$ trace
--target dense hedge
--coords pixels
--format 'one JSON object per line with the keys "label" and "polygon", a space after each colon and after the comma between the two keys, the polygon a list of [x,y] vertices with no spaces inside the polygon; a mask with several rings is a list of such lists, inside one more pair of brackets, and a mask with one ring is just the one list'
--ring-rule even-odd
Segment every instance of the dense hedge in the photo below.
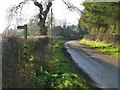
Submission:
{"label": "dense hedge", "polygon": [[19,66],[19,51],[23,44],[22,45],[22,41],[21,39],[17,37],[11,36],[12,37],[8,37],[3,39],[2,48],[3,49],[2,54],[2,86],[5,87],[19,87],[19,79],[18,81],[19,69],[20,69]]}
{"label": "dense hedge", "polygon": [[15,36],[9,36],[11,37],[7,37],[3,38],[2,49],[3,49],[2,56],[2,87],[5,88],[25,88],[30,87],[30,76],[34,71],[34,64],[37,63],[44,68],[48,68],[48,61],[51,55],[50,52],[51,54],[50,50],[51,48],[49,44],[50,44],[50,41],[48,37],[36,39],[28,40],[28,51],[30,56],[32,56],[33,61],[28,60],[30,61],[24,59],[23,56],[24,44],[23,39],[20,38]]}
{"label": "dense hedge", "polygon": [[84,36],[84,39],[86,39],[94,41],[104,41],[102,42],[110,43],[116,46],[120,45],[120,35],[116,35],[108,34],[93,34],[95,35],[91,34],[88,34]]}

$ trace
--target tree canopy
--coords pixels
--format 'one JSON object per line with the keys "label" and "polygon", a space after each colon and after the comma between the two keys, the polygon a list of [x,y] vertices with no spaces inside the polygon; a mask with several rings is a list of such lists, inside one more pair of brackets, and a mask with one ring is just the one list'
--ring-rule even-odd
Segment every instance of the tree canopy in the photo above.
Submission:
{"label": "tree canopy", "polygon": [[118,34],[118,20],[120,19],[118,19],[120,16],[120,12],[118,11],[119,9],[119,5],[120,3],[118,2],[84,2],[83,4],[85,8],[81,17],[79,21],[79,24],[77,24],[81,26],[81,28],[85,28],[86,27],[89,32],[93,34],[94,33],[96,34],[101,33],[114,34]]}

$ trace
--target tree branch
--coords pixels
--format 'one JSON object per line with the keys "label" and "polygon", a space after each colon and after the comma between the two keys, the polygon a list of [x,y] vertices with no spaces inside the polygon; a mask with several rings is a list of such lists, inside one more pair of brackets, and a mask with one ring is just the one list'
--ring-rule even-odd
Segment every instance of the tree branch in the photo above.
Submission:
{"label": "tree branch", "polygon": [[65,0],[62,0],[65,5],[67,5],[68,9],[71,10],[75,10],[80,14],[84,12],[77,7],[72,4],[72,3],[64,1]]}
{"label": "tree branch", "polygon": [[40,11],[41,14],[43,10],[43,7],[41,3],[35,2],[34,1],[35,6],[39,7]]}
{"label": "tree branch", "polygon": [[53,3],[49,2],[46,9],[43,13],[43,17],[44,15],[45,19],[49,11],[51,6],[53,5],[51,4]]}

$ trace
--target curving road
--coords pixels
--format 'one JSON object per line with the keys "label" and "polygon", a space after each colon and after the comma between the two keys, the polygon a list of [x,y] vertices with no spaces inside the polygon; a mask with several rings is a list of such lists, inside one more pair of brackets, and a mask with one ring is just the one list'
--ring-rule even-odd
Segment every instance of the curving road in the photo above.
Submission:
{"label": "curving road", "polygon": [[90,47],[86,45],[82,45],[77,41],[68,41],[70,42],[66,42],[64,45],[67,50],[67,51],[71,56],[74,61],[79,67],[80,68],[84,70],[89,76],[97,85],[98,87],[103,88],[118,88],[118,60],[108,55],[104,54],[100,52],[95,49],[91,48]]}

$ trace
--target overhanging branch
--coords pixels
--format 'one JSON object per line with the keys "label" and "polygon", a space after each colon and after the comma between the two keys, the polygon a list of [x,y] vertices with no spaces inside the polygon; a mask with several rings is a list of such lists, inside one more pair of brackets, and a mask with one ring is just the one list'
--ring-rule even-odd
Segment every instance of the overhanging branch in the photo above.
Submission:
{"label": "overhanging branch", "polygon": [[68,7],[69,10],[74,10],[78,12],[79,14],[83,13],[83,11],[79,9],[79,8],[75,6],[71,3],[67,1],[62,0],[64,4]]}

